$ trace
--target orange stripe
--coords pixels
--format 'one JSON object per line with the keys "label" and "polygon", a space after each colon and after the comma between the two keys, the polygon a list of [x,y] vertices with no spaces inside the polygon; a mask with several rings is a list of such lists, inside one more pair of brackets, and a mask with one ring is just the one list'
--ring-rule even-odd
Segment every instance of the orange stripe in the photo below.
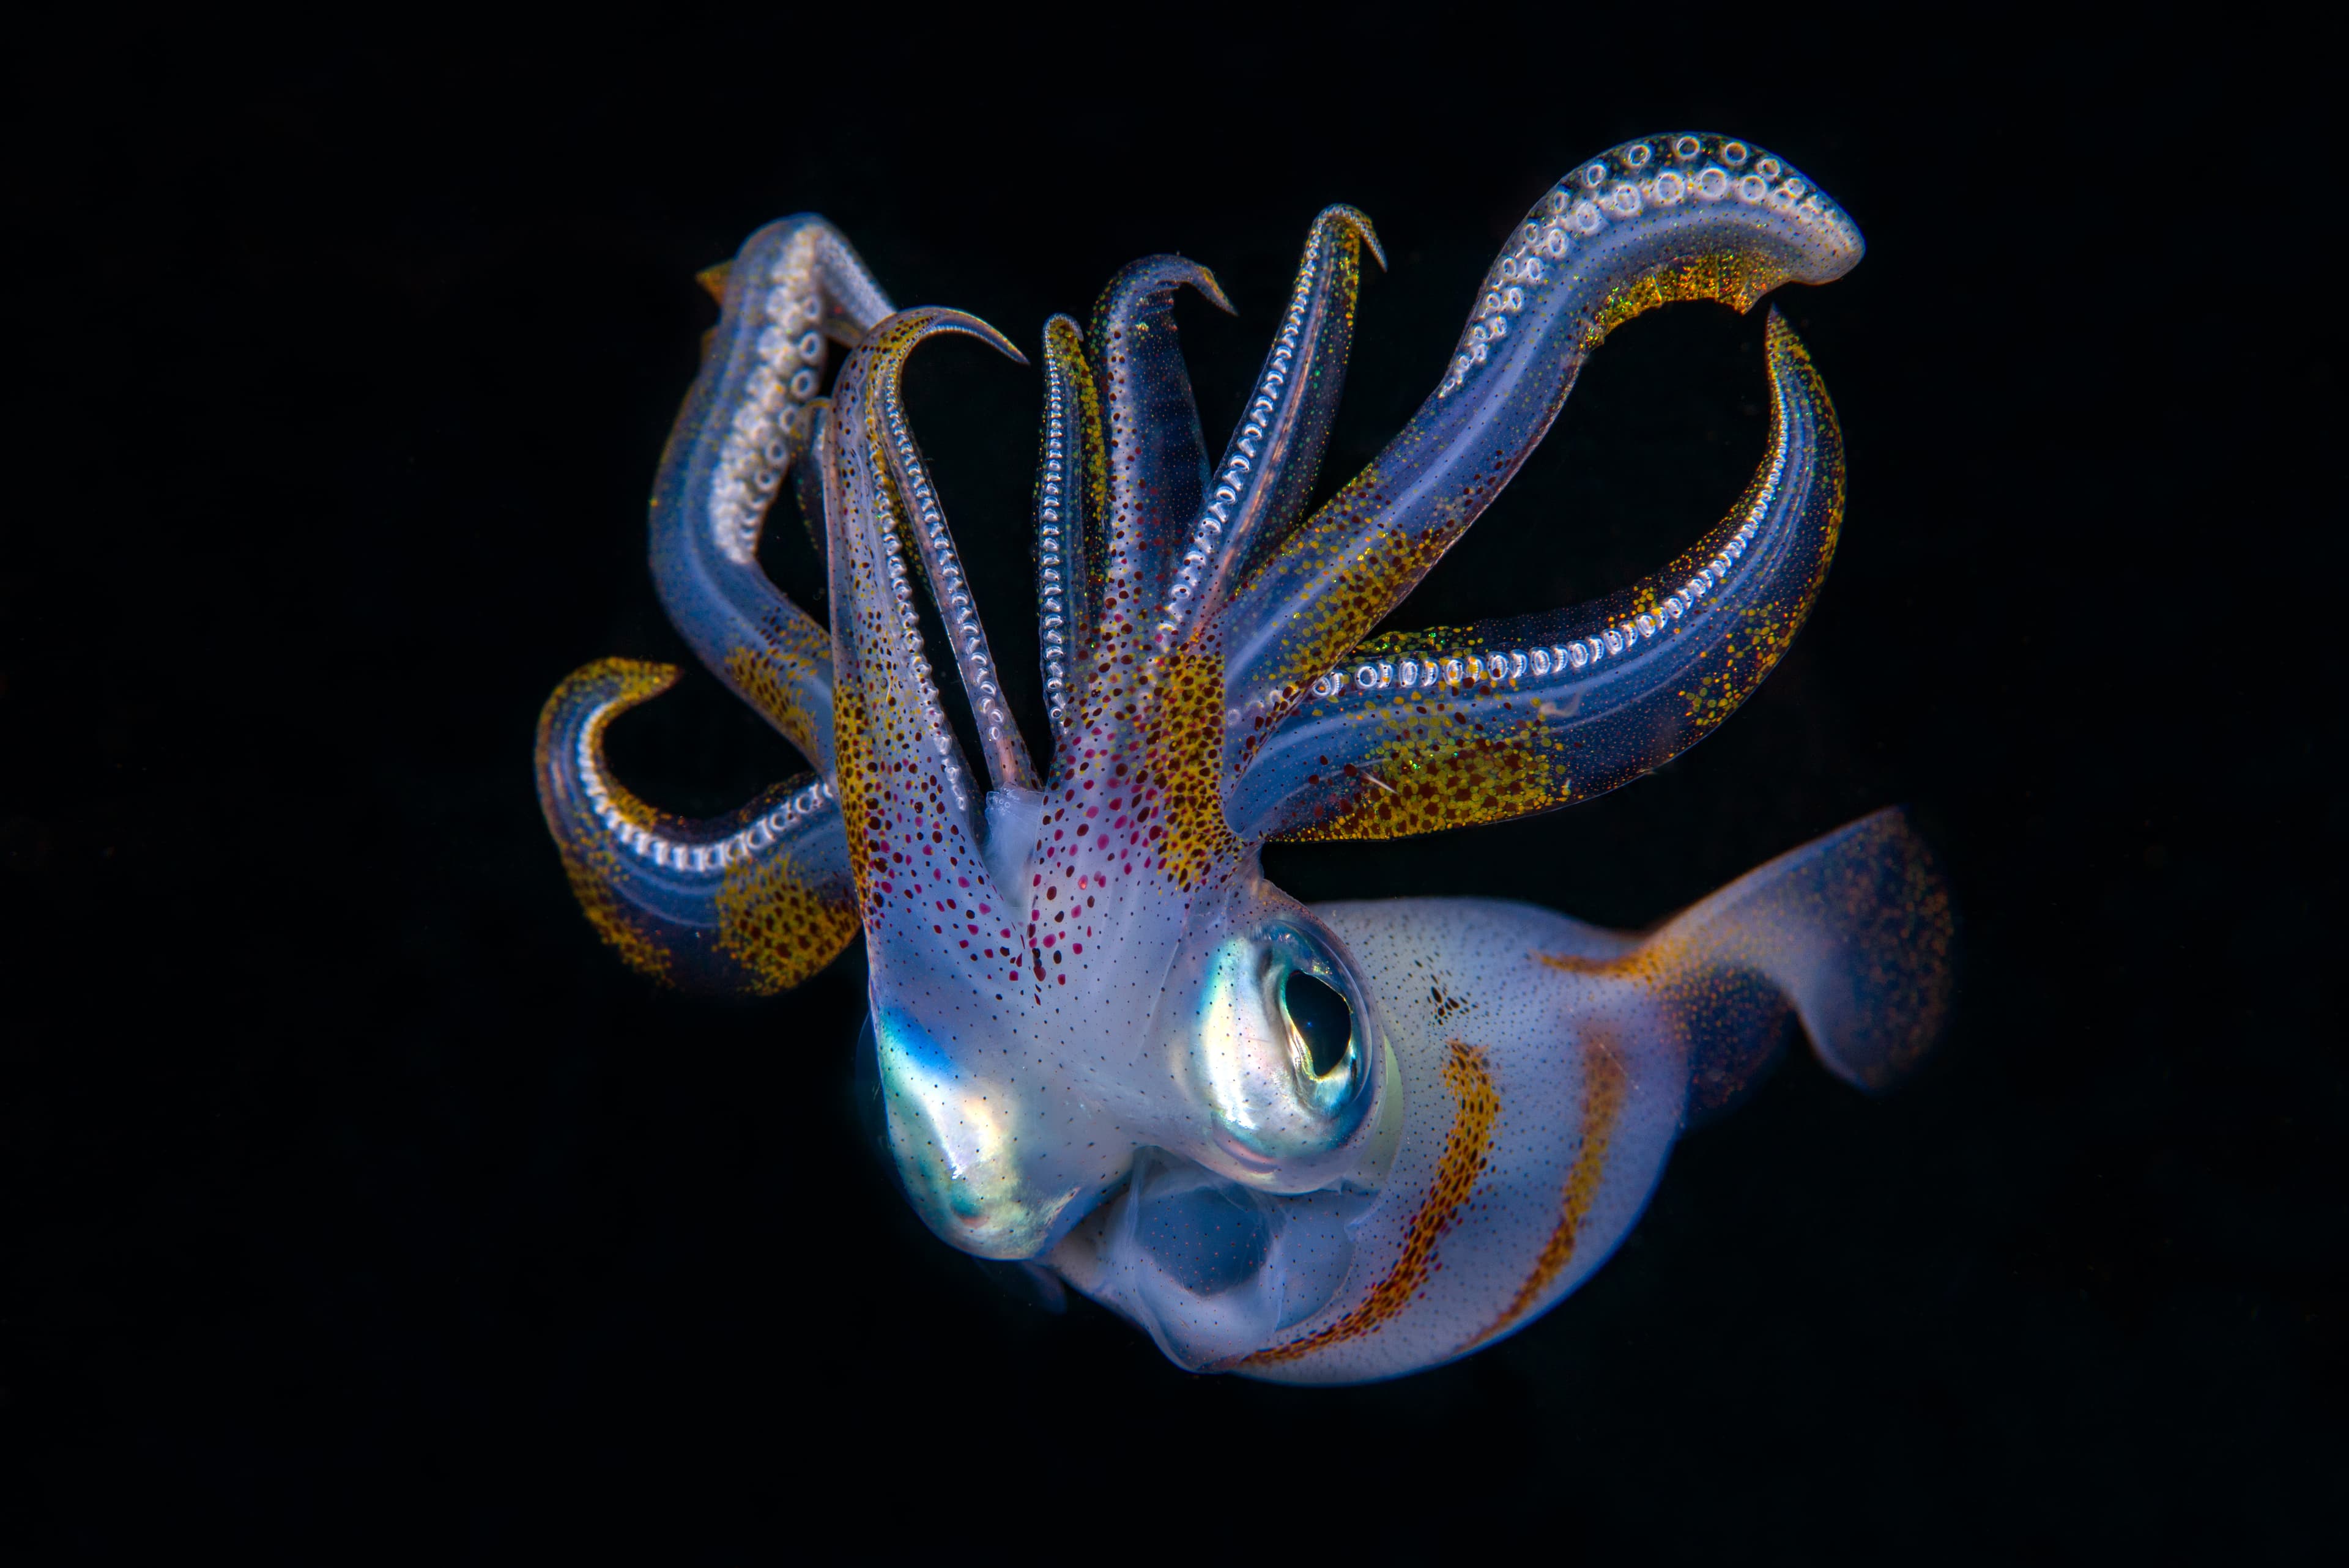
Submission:
{"label": "orange stripe", "polygon": [[1603,1037],[1593,1037],[1584,1047],[1585,1082],[1580,1147],[1564,1186],[1561,1218],[1537,1258],[1532,1271],[1500,1315],[1470,1344],[1483,1344],[1505,1331],[1526,1315],[1571,1261],[1582,1223],[1604,1178],[1605,1161],[1612,1134],[1628,1096],[1629,1078]]}
{"label": "orange stripe", "polygon": [[1259,1351],[1237,1363],[1241,1367],[1267,1367],[1295,1360],[1325,1347],[1371,1334],[1404,1310],[1422,1289],[1431,1271],[1436,1242],[1469,1198],[1489,1156],[1500,1101],[1482,1050],[1454,1039],[1441,1072],[1455,1100],[1455,1113],[1429,1194],[1406,1228],[1401,1253],[1387,1273],[1355,1308],[1340,1319],[1295,1341]]}

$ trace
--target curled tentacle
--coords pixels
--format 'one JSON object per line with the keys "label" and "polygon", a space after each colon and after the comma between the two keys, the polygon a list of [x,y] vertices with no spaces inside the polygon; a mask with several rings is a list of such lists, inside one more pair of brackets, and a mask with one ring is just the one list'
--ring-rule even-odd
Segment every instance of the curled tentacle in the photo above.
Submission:
{"label": "curled tentacle", "polygon": [[1314,483],[1343,383],[1360,283],[1360,248],[1366,244],[1383,268],[1385,256],[1368,218],[1351,206],[1333,205],[1320,212],[1309,234],[1288,304],[1239,422],[1215,469],[1159,618],[1162,634],[1177,634],[1189,620],[1209,614],[1261,548],[1274,545],[1300,511]]}
{"label": "curled tentacle", "polygon": [[1438,387],[1386,448],[1236,592],[1221,620],[1231,706],[1239,716],[1226,748],[1235,768],[1312,680],[1339,662],[1409,593],[1512,477],[1547,433],[1590,350],[1617,325],[1665,302],[1705,298],[1746,309],[1783,282],[1828,282],[1857,263],[1864,247],[1856,225],[1817,190],[1778,160],[1737,139],[1683,133],[1626,143],[1569,175],[1533,209],[1489,273],[1465,334]]}
{"label": "curled tentacle", "polygon": [[1045,401],[1035,493],[1040,646],[1045,701],[1056,755],[1065,752],[1075,729],[1083,664],[1091,648],[1094,609],[1087,543],[1097,539],[1105,482],[1101,413],[1095,385],[1083,356],[1081,329],[1067,315],[1055,315],[1046,325],[1044,338]]}
{"label": "curled tentacle", "polygon": [[1358,647],[1342,665],[1321,674],[1257,753],[1229,807],[1234,821],[1292,839],[1379,839],[1515,818],[1596,796],[1660,766],[1702,738],[1751,695],[1787,647],[1816,596],[1839,534],[1844,488],[1841,438],[1832,406],[1797,337],[1773,309],[1765,338],[1773,399],[1769,449],[1744,498],[1718,526],[1662,571],[1629,589],[1564,611],[1475,624],[1464,629],[1386,635]]}
{"label": "curled tentacle", "polygon": [[1087,545],[1096,581],[1101,640],[1145,645],[1205,490],[1207,474],[1205,441],[1173,315],[1174,293],[1187,284],[1228,314],[1232,307],[1209,271],[1180,256],[1161,255],[1133,263],[1112,279],[1096,305],[1089,346],[1091,366],[1099,378],[1105,446],[1105,492],[1100,546]]}
{"label": "curled tentacle", "polygon": [[811,406],[820,384],[828,337],[854,345],[892,308],[846,242],[820,217],[801,213],[755,232],[724,271],[721,315],[663,457],[651,505],[650,554],[657,589],[669,618],[708,668],[756,708],[824,773],[833,768],[828,636],[822,627],[772,587],[756,562],[762,522],[783,478],[807,447]]}
{"label": "curled tentacle", "polygon": [[668,688],[678,676],[674,666],[609,658],[584,667],[560,684],[543,708],[537,731],[536,769],[541,804],[576,896],[596,931],[631,966],[657,980],[688,990],[765,995],[795,986],[826,965],[855,935],[858,922],[838,805],[832,787],[812,772],[778,784],[734,812],[710,819],[685,819],[648,807],[612,778],[604,755],[603,738],[611,719]]}
{"label": "curled tentacle", "polygon": [[[931,883],[985,882],[978,791],[945,715],[920,627],[913,579],[929,563],[931,590],[954,635],[956,624],[947,593],[961,584],[941,513],[930,531],[923,508],[936,506],[905,420],[898,393],[905,360],[920,342],[945,333],[977,336],[1018,361],[1025,358],[992,327],[960,312],[922,308],[884,321],[845,363],[833,395],[833,438],[824,451],[833,632],[836,674],[834,730],[840,745],[838,780],[861,907],[876,945],[928,934],[919,916]],[[993,671],[981,639],[975,655],[960,661],[975,708]],[[991,766],[1024,765],[1024,752],[1006,758],[990,748]]]}

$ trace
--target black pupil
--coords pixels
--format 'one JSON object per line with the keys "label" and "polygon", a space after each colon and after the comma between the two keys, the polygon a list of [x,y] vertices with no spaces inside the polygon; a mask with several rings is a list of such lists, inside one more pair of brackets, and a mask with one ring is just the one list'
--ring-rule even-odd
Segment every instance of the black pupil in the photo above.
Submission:
{"label": "black pupil", "polygon": [[1283,984],[1283,1002],[1290,1021],[1309,1048],[1313,1076],[1325,1077],[1344,1059],[1351,1037],[1350,1007],[1342,995],[1331,986],[1307,973],[1292,972]]}

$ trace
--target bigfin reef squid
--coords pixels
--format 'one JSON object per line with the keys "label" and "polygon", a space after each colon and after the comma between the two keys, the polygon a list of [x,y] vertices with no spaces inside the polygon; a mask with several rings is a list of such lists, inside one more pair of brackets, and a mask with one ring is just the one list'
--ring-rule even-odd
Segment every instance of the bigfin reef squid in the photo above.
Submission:
{"label": "bigfin reef squid", "polygon": [[[1895,809],[1788,851],[1642,935],[1602,929],[1530,904],[1462,897],[1300,904],[1262,874],[1266,841],[1392,838],[1506,820],[1588,799],[1663,765],[1723,722],[1781,658],[1823,585],[1846,509],[1837,416],[1806,350],[1774,307],[1765,326],[1770,427],[1764,459],[1729,515],[1657,573],[1590,603],[1437,632],[1372,634],[1498,494],[1551,428],[1586,358],[1620,322],[1669,302],[1705,299],[1748,311],[1783,284],[1826,284],[1860,261],[1863,237],[1840,207],[1783,160],[1734,137],[1682,132],[1627,141],[1574,169],[1535,205],[1491,266],[1441,380],[1404,428],[1326,504],[1305,515],[1344,377],[1364,254],[1385,263],[1370,219],[1342,204],[1319,213],[1240,423],[1211,460],[1174,325],[1179,289],[1231,309],[1208,270],[1174,254],[1138,260],[1110,281],[1090,319],[1047,324],[1034,515],[1044,762],[1009,708],[956,544],[900,397],[905,360],[926,339],[961,334],[1028,362],[987,323],[951,308],[895,309],[843,235],[813,213],[772,222],[703,278],[723,310],[657,473],[649,553],[662,606],[700,661],[813,765],[724,817],[686,820],[637,799],[605,765],[606,727],[674,681],[673,667],[608,658],[569,676],[543,708],[535,758],[544,815],[578,900],[604,941],[650,979],[693,990],[768,996],[797,985],[864,934],[871,1015],[858,1047],[900,1189],[939,1239],[1058,1293],[1071,1287],[1138,1325],[1182,1367],[1319,1385],[1388,1378],[1458,1358],[1531,1324],[1593,1274],[1638,1219],[1680,1130],[1736,1102],[1771,1062],[1793,1017],[1832,1073],[1869,1092],[1900,1080],[1933,1042],[1951,998],[1951,903],[1927,848]],[[829,628],[779,593],[757,563],[763,520],[788,479],[824,564]],[[983,778],[946,716],[948,684],[968,707]],[[846,350],[828,397],[819,395],[832,346]]]}

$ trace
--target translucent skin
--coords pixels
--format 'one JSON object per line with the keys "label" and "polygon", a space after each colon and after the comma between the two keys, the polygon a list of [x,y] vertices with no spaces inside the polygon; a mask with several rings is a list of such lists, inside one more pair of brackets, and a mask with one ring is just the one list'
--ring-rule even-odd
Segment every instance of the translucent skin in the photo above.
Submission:
{"label": "translucent skin", "polygon": [[[1775,861],[1640,939],[1526,906],[1451,899],[1302,907],[1262,877],[1268,838],[1381,838],[1526,815],[1615,788],[1692,746],[1748,696],[1787,646],[1824,580],[1843,516],[1842,449],[1832,404],[1792,330],[1770,316],[1771,450],[1730,518],[1658,575],[1596,603],[1447,633],[1364,641],[1538,446],[1588,353],[1619,321],[1667,301],[1709,297],[1747,309],[1782,281],[1829,282],[1860,257],[1857,226],[1781,160],[1733,139],[1682,133],[1630,141],[1577,169],[1529,214],[1493,268],[1445,377],[1405,429],[1323,509],[1300,521],[1341,386],[1370,222],[1350,207],[1322,213],[1242,421],[1211,468],[1169,305],[1181,286],[1226,304],[1206,269],[1179,257],[1144,258],[1111,281],[1086,335],[1065,316],[1048,324],[1036,514],[1050,765],[1039,770],[1001,698],[987,637],[899,394],[904,362],[929,336],[963,334],[1022,357],[984,322],[942,308],[895,313],[843,240],[812,216],[761,230],[725,275],[722,314],[655,490],[652,556],[665,606],[701,657],[818,765],[730,819],[689,823],[650,811],[607,777],[600,737],[612,716],[665,686],[669,671],[607,660],[566,680],[541,720],[541,796],[574,888],[599,931],[636,967],[675,985],[767,993],[796,983],[864,930],[874,1070],[901,1185],[933,1231],[966,1252],[1049,1271],[1143,1326],[1183,1366],[1310,1383],[1387,1377],[1461,1356],[1532,1321],[1596,1268],[1634,1221],[1686,1120],[1731,1103],[1764,1069],[1791,1013],[1839,1076],[1880,1089],[1921,1055],[1945,1011],[1951,913],[1929,858],[1897,813],[1879,813]],[[793,466],[830,573],[829,637],[757,573],[757,528]],[[918,609],[934,605],[980,738],[982,780],[955,738]],[[813,397],[825,335],[853,346],[828,403]]]}

